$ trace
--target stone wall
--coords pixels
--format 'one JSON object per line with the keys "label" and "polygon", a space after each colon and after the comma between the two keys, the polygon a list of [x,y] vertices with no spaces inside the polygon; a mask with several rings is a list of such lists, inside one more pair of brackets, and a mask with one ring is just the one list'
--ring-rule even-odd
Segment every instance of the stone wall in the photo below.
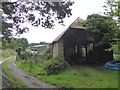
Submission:
{"label": "stone wall", "polygon": [[62,57],[63,59],[63,43],[61,39],[59,42],[55,42],[53,45],[53,58],[58,57]]}

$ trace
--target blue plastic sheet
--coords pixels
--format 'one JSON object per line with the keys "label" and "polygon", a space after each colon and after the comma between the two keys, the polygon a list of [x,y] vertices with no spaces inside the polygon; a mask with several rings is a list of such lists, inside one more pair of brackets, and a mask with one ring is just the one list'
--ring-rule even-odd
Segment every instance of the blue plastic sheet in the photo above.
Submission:
{"label": "blue plastic sheet", "polygon": [[120,60],[114,60],[107,62],[105,65],[105,67],[113,70],[120,70]]}

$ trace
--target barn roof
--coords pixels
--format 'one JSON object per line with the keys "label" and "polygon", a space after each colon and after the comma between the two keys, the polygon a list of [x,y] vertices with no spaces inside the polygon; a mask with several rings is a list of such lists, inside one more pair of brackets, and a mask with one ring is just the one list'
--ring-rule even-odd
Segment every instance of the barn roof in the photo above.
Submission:
{"label": "barn roof", "polygon": [[82,19],[78,17],[71,25],[70,23],[70,26],[63,31],[60,35],[55,38],[55,41],[54,39],[52,43],[59,41],[66,32],[68,30],[70,29],[68,28],[75,28],[80,29],[84,29],[86,28],[81,26],[81,22],[83,22],[83,20]]}
{"label": "barn roof", "polygon": [[86,28],[84,27],[82,27],[81,23],[84,21],[79,17],[71,24],[70,25],[69,27],[73,28],[84,29]]}

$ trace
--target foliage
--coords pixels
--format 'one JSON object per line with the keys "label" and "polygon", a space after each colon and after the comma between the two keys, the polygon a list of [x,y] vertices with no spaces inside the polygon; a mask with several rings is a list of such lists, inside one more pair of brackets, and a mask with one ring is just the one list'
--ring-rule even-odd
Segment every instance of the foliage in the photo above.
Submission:
{"label": "foliage", "polygon": [[[12,49],[17,52],[18,52],[18,56],[20,56],[20,52],[23,51],[21,52],[25,52],[27,47],[28,47],[28,42],[26,38],[12,38],[12,39],[9,43],[7,40],[3,40],[2,38],[2,49]],[[25,59],[25,54],[24,57]],[[7,54],[6,53],[6,55],[7,55]]]}
{"label": "foliage", "polygon": [[26,38],[12,38],[10,41],[2,39],[2,49],[12,49],[17,50],[15,49],[21,48],[24,52],[25,50],[28,46],[28,42]]}
{"label": "foliage", "polygon": [[47,49],[46,47],[42,53],[42,59],[49,60],[47,59],[52,59],[52,47],[50,45]]}
{"label": "foliage", "polygon": [[0,55],[2,58],[2,60],[11,56],[15,54],[13,50],[11,49],[7,49],[5,50],[0,50]]}
{"label": "foliage", "polygon": [[111,31],[111,29],[108,25],[111,23],[106,22],[111,19],[108,17],[97,14],[91,14],[93,15],[88,15],[87,20],[85,22],[86,29],[90,31],[97,32],[101,34],[104,34]]}
{"label": "foliage", "polygon": [[113,55],[115,60],[120,60],[120,52],[119,54],[115,54]]}
{"label": "foliage", "polygon": [[2,39],[1,41],[2,45],[1,49],[7,49],[9,46],[9,41],[8,40],[4,40]]}
{"label": "foliage", "polygon": [[86,30],[98,33],[100,36],[95,37],[99,39],[98,40],[96,38],[95,42],[97,40],[97,41],[102,42],[108,43],[113,40],[114,37],[115,39],[116,30],[118,30],[117,23],[116,24],[115,19],[114,21],[111,17],[99,15],[100,14],[93,14],[88,16],[86,21],[84,23],[85,28],[86,26]]}
{"label": "foliage", "polygon": [[[120,11],[120,1],[118,0],[107,0],[106,3],[106,5],[102,6],[105,8],[106,12],[104,12],[104,14],[109,16],[112,17],[118,17],[119,19]],[[117,18],[117,20],[118,20],[118,19]]]}
{"label": "foliage", "polygon": [[[68,0],[67,0],[63,2],[42,2],[44,1],[33,2],[27,1],[29,2],[3,2],[2,4],[2,8],[4,15],[3,13],[3,17],[2,17],[5,22],[8,23],[7,20],[11,21],[13,22],[9,22],[10,26],[11,27],[7,26],[6,28],[7,30],[4,29],[3,32],[6,32],[2,35],[6,35],[5,33],[9,33],[8,32],[8,30],[12,30],[12,31],[10,31],[11,34],[13,30],[14,30],[14,33],[16,30],[16,34],[21,34],[28,31],[30,29],[27,27],[22,27],[21,24],[27,22],[31,23],[31,25],[36,26],[37,26],[41,25],[42,27],[49,28],[53,28],[54,24],[55,26],[55,22],[56,20],[59,24],[63,24],[64,23],[63,19],[68,16],[69,18],[72,15],[71,12],[72,9],[70,8],[73,4],[74,3]],[[36,13],[38,14],[36,17]]]}
{"label": "foliage", "polygon": [[[10,32],[13,32],[9,29],[11,26],[12,25],[2,20],[1,24],[2,22],[2,26],[1,30],[2,28],[1,32],[3,32],[1,34],[3,35],[2,40],[6,40],[10,41],[10,40],[12,37],[12,33]],[[8,29],[8,27],[9,27],[9,28]]]}
{"label": "foliage", "polygon": [[34,62],[36,61],[32,59],[31,61],[30,59],[26,61],[22,60],[19,60],[15,61],[16,64],[23,69],[28,72],[32,73],[36,75],[47,75],[56,74],[60,73],[60,72],[65,70],[65,66],[66,66],[63,60],[62,59],[54,58],[55,59],[45,60],[41,60],[43,61],[39,60],[38,63]]}
{"label": "foliage", "polygon": [[112,18],[116,18],[117,26],[118,24],[119,29],[116,29],[116,34],[115,32],[116,37],[113,39],[118,42],[113,44],[113,45],[116,44],[118,44],[118,49],[120,52],[120,0],[107,0],[106,5],[104,5],[104,7],[106,11],[105,10],[104,14]]}
{"label": "foliage", "polygon": [[13,38],[10,43],[9,46],[10,44],[10,48],[15,49],[15,50],[19,48],[20,48],[24,51],[28,46],[28,42],[26,38]]}
{"label": "foliage", "polygon": [[[27,72],[29,72],[33,74],[34,75],[47,75],[46,71],[44,70],[42,66],[42,62],[36,63],[35,62],[35,61],[28,59],[30,60],[24,61],[26,60],[19,60],[15,61],[16,65],[21,68]],[[41,61],[41,60],[40,59],[40,61]]]}
{"label": "foliage", "polygon": [[48,61],[43,62],[43,69],[46,70],[47,74],[49,75],[59,73],[59,72],[64,70],[65,66],[64,60],[57,58],[53,58],[55,59],[46,60]]}

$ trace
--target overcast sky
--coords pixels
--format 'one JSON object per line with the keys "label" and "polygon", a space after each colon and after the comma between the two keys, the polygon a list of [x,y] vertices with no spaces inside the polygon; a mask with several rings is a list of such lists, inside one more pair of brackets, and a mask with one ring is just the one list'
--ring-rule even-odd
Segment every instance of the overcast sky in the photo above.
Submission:
{"label": "overcast sky", "polygon": [[29,43],[35,42],[33,43],[39,43],[40,41],[51,42],[62,32],[78,17],[79,17],[85,20],[86,19],[88,15],[95,13],[101,14],[99,13],[104,11],[104,8],[102,6],[106,4],[104,2],[107,0],[74,0],[75,2],[73,6],[72,7],[73,11],[72,9],[72,13],[73,15],[69,18],[65,18],[65,24],[66,26],[57,25],[53,28],[55,29],[49,30],[51,29],[45,29],[41,27],[35,27],[28,25],[30,29],[29,32],[22,35],[19,37],[23,37],[27,38]]}

